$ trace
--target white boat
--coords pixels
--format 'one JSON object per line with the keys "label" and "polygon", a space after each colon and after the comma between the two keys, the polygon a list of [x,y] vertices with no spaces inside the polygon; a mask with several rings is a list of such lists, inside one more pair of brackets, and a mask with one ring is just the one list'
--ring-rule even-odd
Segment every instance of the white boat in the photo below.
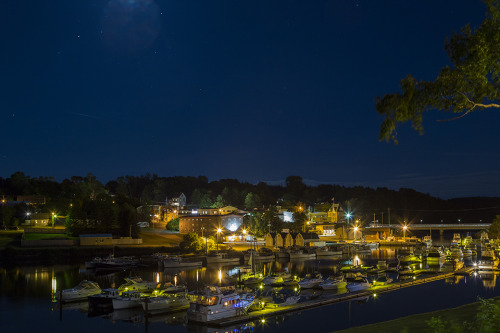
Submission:
{"label": "white boat", "polygon": [[145,281],[140,277],[127,277],[129,278],[124,278],[126,282],[117,288],[122,292],[129,291],[133,291],[149,293],[154,291],[159,285],[159,284],[155,282]]}
{"label": "white boat", "polygon": [[347,283],[346,288],[350,291],[348,292],[353,292],[367,289],[371,287],[370,283],[365,279],[359,279],[359,280],[355,282],[351,282]]}
{"label": "white boat", "polygon": [[210,322],[214,320],[234,317],[245,313],[247,309],[253,304],[253,298],[245,298],[233,291],[223,292],[217,287],[213,286],[205,289],[203,293],[191,295],[191,300],[188,312],[188,321],[204,323]]}
{"label": "white boat", "polygon": [[288,249],[284,248],[278,248],[280,249],[274,252],[276,260],[283,259],[290,259],[290,251]]}
{"label": "white boat", "polygon": [[254,261],[271,261],[276,259],[276,257],[272,250],[266,248],[262,248],[257,251],[256,251],[252,249],[245,251],[244,258],[245,261],[249,261],[249,260],[251,256]]}
{"label": "white boat", "polygon": [[225,264],[237,264],[241,261],[239,257],[231,257],[226,253],[218,252],[220,253],[215,253],[208,256],[206,256],[206,260],[207,264],[212,264],[216,263]]}
{"label": "white boat", "polygon": [[[119,257],[115,257],[112,254],[107,257],[102,259],[94,258],[93,267],[97,270],[117,270],[131,268],[136,266],[138,262],[136,258],[129,256]],[[86,265],[87,268],[87,262]]]}
{"label": "white boat", "polygon": [[289,254],[290,261],[291,260],[302,260],[315,259],[316,257],[316,253],[310,253],[306,252],[303,250],[291,250]]}
{"label": "white boat", "polygon": [[481,259],[479,259],[476,266],[478,270],[494,270],[498,268],[498,263],[499,265],[500,260],[496,255],[494,251],[495,250],[490,247],[488,247],[483,249],[481,255]]}
{"label": "white boat", "polygon": [[285,269],[277,271],[269,275],[262,280],[263,285],[282,285],[287,278],[288,280],[291,276],[290,272],[289,272],[288,268],[285,268]]}
{"label": "white boat", "polygon": [[97,283],[92,281],[83,280],[76,286],[72,288],[62,290],[61,294],[57,294],[57,298],[60,298],[59,301],[64,302],[74,302],[78,301],[87,300],[89,296],[101,293],[101,289]]}
{"label": "white boat", "polygon": [[460,233],[455,233],[451,242],[452,247],[454,245],[456,246],[461,244],[461,240]]}
{"label": "white boat", "polygon": [[170,312],[182,310],[189,308],[190,300],[186,296],[186,294],[173,294],[166,296],[161,296],[149,298],[149,297],[144,300],[144,302],[140,302],[143,308],[147,313],[154,314]]}
{"label": "white boat", "polygon": [[393,282],[393,279],[385,275],[383,276],[377,277],[376,279],[372,281],[373,286],[384,286]]}
{"label": "white boat", "polygon": [[448,250],[447,254],[450,258],[454,258],[459,259],[463,258],[464,255],[461,249],[457,246],[453,246]]}
{"label": "white boat", "polygon": [[335,257],[342,256],[343,253],[342,250],[335,250],[331,248],[324,246],[326,247],[321,247],[317,249],[316,250],[316,256],[318,259],[322,258],[322,259],[331,257]]}
{"label": "white boat", "polygon": [[275,297],[273,302],[269,302],[265,304],[265,308],[275,308],[289,306],[298,303],[300,299],[300,296],[295,295],[289,296],[284,295],[282,296],[277,296]]}
{"label": "white boat", "polygon": [[142,303],[147,295],[144,295],[143,293],[135,291],[124,291],[121,295],[117,297],[112,299],[113,307],[114,310],[128,309],[137,307],[141,307],[141,301]]}
{"label": "white boat", "polygon": [[313,288],[319,286],[323,281],[321,274],[318,274],[314,277],[306,276],[306,278],[300,280],[298,283],[301,289],[308,289]]}
{"label": "white boat", "polygon": [[428,248],[432,247],[432,239],[430,235],[426,235],[426,237],[425,235],[422,241],[422,243],[424,243],[427,247]]}
{"label": "white boat", "polygon": [[183,258],[179,256],[169,256],[159,261],[158,260],[159,269],[172,268],[183,268],[196,267],[200,267],[204,264],[203,263],[202,261],[187,261],[183,260]]}
{"label": "white boat", "polygon": [[444,260],[445,256],[445,255],[441,250],[440,248],[436,247],[432,247],[427,254],[426,259],[428,265],[435,265],[439,264],[440,261]]}
{"label": "white boat", "polygon": [[329,278],[325,280],[317,286],[320,288],[324,290],[336,290],[344,288],[346,288],[347,283],[348,282],[344,281],[343,277],[340,278],[336,277],[330,278],[329,276]]}

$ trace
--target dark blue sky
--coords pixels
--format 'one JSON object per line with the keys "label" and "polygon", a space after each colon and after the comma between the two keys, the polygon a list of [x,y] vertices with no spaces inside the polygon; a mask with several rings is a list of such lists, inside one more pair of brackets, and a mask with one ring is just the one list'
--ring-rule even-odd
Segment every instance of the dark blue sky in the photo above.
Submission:
{"label": "dark blue sky", "polygon": [[204,1],[131,0],[41,1],[16,0],[2,3],[0,25],[2,49],[0,56],[0,176],[7,177],[15,171],[22,171],[31,176],[53,176],[58,180],[75,175],[94,174],[103,182],[128,174],[156,173],[160,176],[205,175],[210,179],[233,178],[251,182],[284,180],[288,175],[301,175],[309,184],[328,183],[394,188],[407,187],[444,198],[463,196],[500,196],[500,152],[497,131],[500,115],[498,110],[481,111],[456,121],[439,123],[434,120],[452,117],[445,114],[429,114],[424,121],[425,135],[421,137],[408,126],[401,126],[398,131],[400,145],[377,141],[381,118],[376,112],[374,100],[377,96],[396,91],[401,78],[410,73],[418,79],[433,79],[448,61],[444,48],[444,40],[467,23],[477,26],[484,18],[485,6],[480,0],[446,1],[357,0],[297,1]]}

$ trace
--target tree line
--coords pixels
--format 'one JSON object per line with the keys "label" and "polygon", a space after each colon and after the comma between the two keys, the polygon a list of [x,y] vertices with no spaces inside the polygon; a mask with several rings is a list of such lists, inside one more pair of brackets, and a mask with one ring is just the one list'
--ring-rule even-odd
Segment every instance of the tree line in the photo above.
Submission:
{"label": "tree line", "polygon": [[75,176],[59,181],[49,177],[31,177],[21,172],[17,172],[6,178],[0,178],[0,196],[8,202],[12,202],[18,195],[42,195],[46,201],[44,205],[30,206],[20,203],[15,205],[3,203],[1,207],[3,222],[7,225],[21,224],[26,218],[26,212],[31,209],[35,212],[56,212],[60,216],[66,216],[66,225],[76,233],[82,232],[89,228],[96,231],[112,230],[122,235],[138,234],[137,221],[145,219],[137,215],[137,207],[141,206],[165,203],[167,199],[182,193],[186,194],[188,207],[207,208],[231,205],[254,213],[246,217],[249,224],[262,232],[277,230],[281,227],[276,208],[278,206],[295,213],[294,218],[300,222],[291,228],[299,229],[307,215],[295,209],[300,205],[304,211],[328,211],[333,201],[340,204],[344,212],[353,213],[352,221],[358,220],[363,223],[367,223],[375,219],[386,224],[391,218],[391,223],[457,223],[458,219],[464,222],[491,222],[500,212],[500,198],[473,198],[445,200],[407,188],[392,190],[384,187],[372,188],[358,186],[326,185],[308,186],[300,176],[288,176],[283,185],[271,185],[261,182],[254,184],[233,179],[225,179],[210,181],[204,176],[193,177],[189,176],[160,177],[154,174],[148,174],[137,176],[125,176],[103,183],[90,173],[86,177]]}

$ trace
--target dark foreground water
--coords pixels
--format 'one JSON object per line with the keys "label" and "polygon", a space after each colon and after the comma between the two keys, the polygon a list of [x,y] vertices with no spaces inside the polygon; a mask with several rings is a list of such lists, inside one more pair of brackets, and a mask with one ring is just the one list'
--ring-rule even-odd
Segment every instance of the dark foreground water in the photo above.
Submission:
{"label": "dark foreground water", "polygon": [[[153,317],[146,323],[141,310],[123,310],[100,316],[89,317],[87,303],[78,303],[65,306],[61,309],[52,297],[54,291],[75,286],[83,279],[97,281],[102,288],[121,285],[123,277],[138,275],[149,281],[168,281],[188,285],[190,291],[205,284],[224,284],[224,277],[231,267],[211,267],[189,271],[168,270],[160,272],[154,268],[146,268],[132,272],[121,272],[104,275],[96,275],[85,270],[82,264],[71,266],[53,266],[47,267],[37,266],[6,268],[0,268],[0,332],[84,332],[88,333],[107,332],[248,332],[296,332],[301,331],[330,332],[350,327],[393,319],[398,317],[452,307],[476,301],[479,296],[485,298],[500,295],[496,285],[498,275],[475,275],[438,281],[381,294],[362,303],[354,302],[345,302],[303,311],[237,326],[217,329],[187,324],[185,312]],[[286,266],[294,273],[301,276],[308,272],[321,271],[325,277],[347,259],[334,260],[268,263],[264,266],[267,271]],[[380,259],[393,259],[396,254],[394,250],[380,250],[359,258],[362,263],[374,264]]]}

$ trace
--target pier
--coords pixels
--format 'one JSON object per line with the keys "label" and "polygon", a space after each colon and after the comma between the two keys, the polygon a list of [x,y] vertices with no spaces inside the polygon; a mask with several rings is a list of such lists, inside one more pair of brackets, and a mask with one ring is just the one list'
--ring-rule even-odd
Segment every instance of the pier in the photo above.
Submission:
{"label": "pier", "polygon": [[436,274],[436,275],[410,279],[391,283],[385,286],[379,286],[356,292],[348,292],[340,294],[336,294],[326,291],[309,300],[284,307],[280,307],[268,309],[257,310],[240,316],[216,320],[205,324],[210,326],[221,327],[245,323],[245,322],[266,320],[266,318],[328,305],[336,303],[360,299],[400,289],[431,282],[441,280],[458,275],[470,275],[474,268],[464,268],[456,271]]}

